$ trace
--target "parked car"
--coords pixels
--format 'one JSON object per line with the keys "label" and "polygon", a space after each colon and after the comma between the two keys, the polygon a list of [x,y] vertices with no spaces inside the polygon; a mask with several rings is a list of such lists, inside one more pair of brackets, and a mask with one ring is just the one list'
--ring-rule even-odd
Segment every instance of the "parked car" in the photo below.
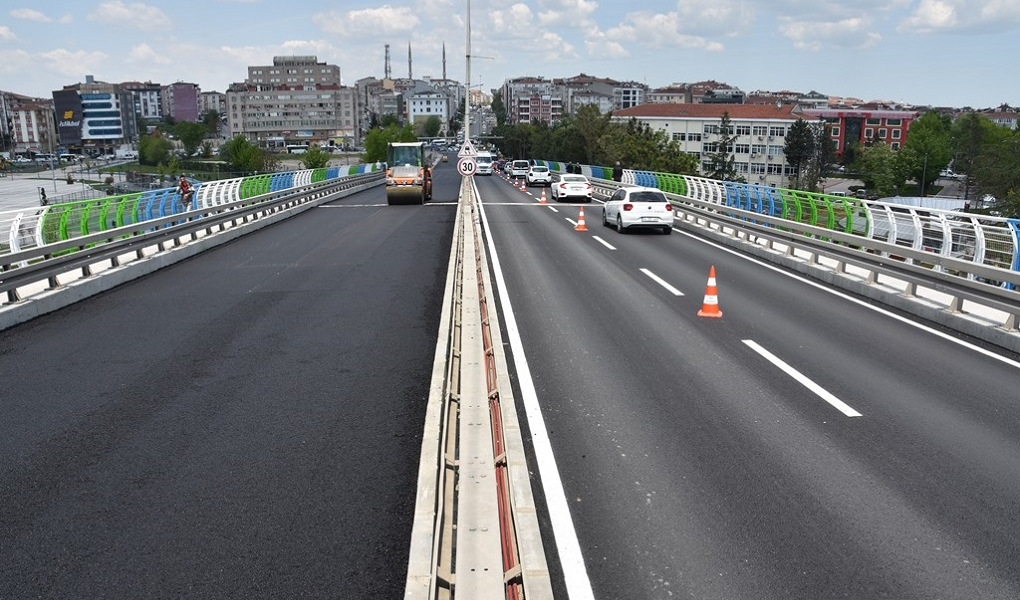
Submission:
{"label": "parked car", "polygon": [[551,185],[551,174],[547,166],[532,165],[529,169],[526,175],[526,183],[528,186],[543,185],[547,186]]}
{"label": "parked car", "polygon": [[564,199],[577,198],[584,202],[591,202],[592,199],[593,187],[589,180],[583,175],[566,173],[560,175],[551,185],[551,195],[554,200],[561,201]]}
{"label": "parked car", "polygon": [[662,191],[655,188],[633,186],[618,189],[606,202],[603,208],[603,226],[615,226],[619,233],[624,233],[627,229],[648,228],[660,229],[666,234],[672,233],[673,219],[673,207]]}
{"label": "parked car", "polygon": [[515,160],[511,162],[510,174],[512,178],[521,178],[526,177],[530,167],[529,161],[525,160]]}

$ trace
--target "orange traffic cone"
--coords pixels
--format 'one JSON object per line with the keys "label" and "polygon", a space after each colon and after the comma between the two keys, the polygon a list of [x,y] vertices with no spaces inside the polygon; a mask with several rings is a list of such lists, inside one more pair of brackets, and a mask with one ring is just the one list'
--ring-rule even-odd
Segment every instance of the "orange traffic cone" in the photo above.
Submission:
{"label": "orange traffic cone", "polygon": [[523,193],[526,192],[526,188],[524,180],[522,179],[520,182],[519,190]]}
{"label": "orange traffic cone", "polygon": [[714,265],[711,266],[702,308],[697,314],[702,317],[711,317],[715,318],[722,317],[722,313],[719,307],[715,270]]}
{"label": "orange traffic cone", "polygon": [[578,221],[575,227],[575,231],[583,232],[587,232],[588,230],[586,226],[584,214],[584,210],[583,205],[580,210]]}
{"label": "orange traffic cone", "polygon": [[544,188],[543,187],[540,199],[540,204],[547,204],[546,192]]}

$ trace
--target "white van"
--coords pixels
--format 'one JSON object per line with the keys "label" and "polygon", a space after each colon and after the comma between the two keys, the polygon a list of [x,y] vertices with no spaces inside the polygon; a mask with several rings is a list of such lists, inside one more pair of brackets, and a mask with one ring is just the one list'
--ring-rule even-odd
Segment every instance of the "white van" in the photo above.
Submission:
{"label": "white van", "polygon": [[477,166],[476,173],[478,175],[492,175],[492,164],[496,157],[491,152],[478,152],[476,155],[476,162]]}

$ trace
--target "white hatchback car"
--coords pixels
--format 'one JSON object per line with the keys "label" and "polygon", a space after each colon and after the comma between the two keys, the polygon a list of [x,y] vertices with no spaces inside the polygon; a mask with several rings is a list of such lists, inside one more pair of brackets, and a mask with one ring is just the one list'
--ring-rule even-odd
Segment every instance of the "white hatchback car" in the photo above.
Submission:
{"label": "white hatchback car", "polygon": [[540,185],[551,186],[551,174],[547,166],[532,165],[529,169],[526,175],[526,182],[528,186]]}
{"label": "white hatchback car", "polygon": [[603,210],[603,226],[615,226],[619,233],[624,233],[627,229],[648,228],[658,229],[669,235],[672,231],[674,213],[672,205],[660,189],[646,187],[625,187],[617,190],[605,203]]}
{"label": "white hatchback car", "polygon": [[552,198],[558,201],[574,198],[584,202],[592,202],[593,187],[585,175],[564,173],[560,175],[551,185],[551,194]]}

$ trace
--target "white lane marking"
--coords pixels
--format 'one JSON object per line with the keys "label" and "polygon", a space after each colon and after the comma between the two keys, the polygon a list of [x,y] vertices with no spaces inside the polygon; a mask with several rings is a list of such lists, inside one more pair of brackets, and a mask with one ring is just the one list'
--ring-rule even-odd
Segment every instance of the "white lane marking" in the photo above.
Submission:
{"label": "white lane marking", "polygon": [[658,276],[646,268],[641,268],[640,271],[659,284],[674,295],[677,296],[681,296],[685,295],[681,291],[674,287]]}
{"label": "white lane marking", "polygon": [[834,289],[829,288],[822,284],[794,273],[788,272],[779,267],[711,241],[692,234],[681,229],[676,231],[693,239],[729,253],[737,257],[754,263],[790,278],[801,282],[870,310],[941,338],[946,341],[953,343],[1004,363],[1020,370],[1020,362],[1005,357],[961,339],[954,338],[950,335],[927,326],[922,323],[912,321],[907,318]]}
{"label": "white lane marking", "polygon": [[525,407],[538,469],[544,492],[567,590],[570,600],[594,600],[594,595],[556,462],[528,362],[507,290],[493,238],[492,231],[488,224],[484,204],[479,204],[479,210],[486,232],[487,244],[500,301],[503,311],[511,350],[517,370],[523,403]]}
{"label": "white lane marking", "polygon": [[612,250],[616,250],[617,248],[613,246],[609,243],[599,236],[592,236],[595,240],[604,245],[607,249]]}
{"label": "white lane marking", "polygon": [[546,205],[548,209],[552,211],[553,212],[557,213],[559,212],[556,207],[550,205]]}
{"label": "white lane marking", "polygon": [[861,414],[788,364],[752,340],[741,340],[749,347],[814,393],[849,417],[859,417]]}

